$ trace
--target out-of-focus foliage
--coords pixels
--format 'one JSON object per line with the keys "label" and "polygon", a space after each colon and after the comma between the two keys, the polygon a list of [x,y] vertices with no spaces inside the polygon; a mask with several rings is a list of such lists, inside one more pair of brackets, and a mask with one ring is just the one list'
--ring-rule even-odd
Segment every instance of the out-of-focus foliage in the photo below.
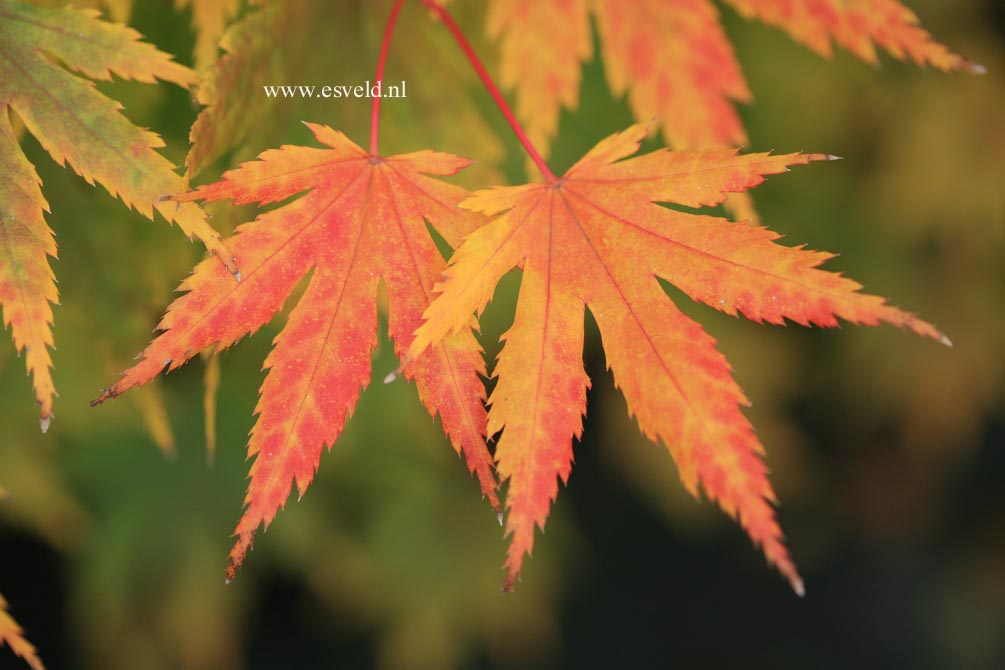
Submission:
{"label": "out-of-focus foliage", "polygon": [[[595,327],[587,324],[587,367],[593,379],[587,443],[575,446],[576,469],[516,593],[499,595],[502,531],[409,384],[378,382],[398,365],[388,341],[382,338],[373,363],[375,380],[311,490],[260,540],[254,559],[231,586],[223,585],[225,558],[248,474],[244,451],[264,359],[279,321],[221,358],[216,462],[205,464],[202,369],[194,363],[164,378],[161,388],[177,454],[167,461],[154,443],[135,397],[93,410],[86,403],[147,341],[169,294],[204,252],[168,226],[157,226],[57,167],[29,136],[22,145],[42,177],[60,247],[61,304],[55,309],[57,418],[44,440],[38,432],[22,366],[11,346],[0,347],[0,482],[11,494],[0,508],[0,588],[50,668],[163,668],[386,667],[651,667],[668,662],[807,664],[996,668],[1005,656],[1005,507],[1001,487],[1005,389],[1003,234],[1005,19],[996,0],[914,0],[910,3],[933,33],[989,68],[986,78],[928,73],[884,58],[873,68],[843,53],[826,62],[770,29],[723,10],[725,25],[758,102],[740,108],[754,150],[831,152],[846,158],[821,170],[801,170],[758,188],[760,217],[790,243],[843,251],[831,264],[938,325],[956,345],[947,350],[896,331],[847,327],[842,333],[753,325],[674,299],[717,338],[754,406],[747,413],[765,446],[792,552],[806,577],[808,597],[800,602],[779,585],[731,522],[685,494],[665,453],[641,436],[604,369]],[[409,101],[386,100],[382,139],[389,152],[430,146],[480,160],[479,168],[521,181],[524,158],[444,35],[417,7],[408,7],[388,78],[408,77]],[[361,83],[371,76],[386,2],[335,2],[276,43],[270,55],[278,62],[303,49],[305,72],[276,75],[276,83]],[[300,119],[326,123],[365,137],[367,101],[267,101],[253,84],[227,98],[254,118],[237,149],[202,169],[199,180],[214,180],[223,168],[279,143],[310,141]],[[586,64],[578,112],[562,113],[550,163],[560,172],[603,137],[632,123],[628,105],[607,92],[602,62]],[[181,89],[106,82],[98,88],[121,101],[130,120],[164,135],[168,160],[182,165],[196,108]],[[195,42],[188,17],[166,1],[137,3],[129,24],[189,65]],[[483,321],[483,343],[492,357],[511,321],[519,277],[507,277]],[[480,3],[454,2],[473,37],[485,26]],[[220,231],[254,215],[209,208]],[[408,60],[424,58],[440,64],[428,77]],[[737,631],[737,644],[721,645],[723,627]]]}
{"label": "out-of-focus foliage", "polygon": [[[530,138],[547,153],[562,109],[577,109],[581,64],[592,56],[591,14],[595,23],[601,55],[611,92],[624,97],[638,121],[657,120],[668,145],[675,149],[711,149],[748,145],[749,139],[735,104],[751,102],[753,97],[731,43],[722,26],[718,7],[710,0],[632,0],[494,0],[488,4],[487,32],[500,43],[500,70],[503,84],[516,94],[518,115],[527,125]],[[738,12],[781,29],[817,53],[830,58],[836,43],[867,62],[876,63],[879,48],[899,59],[944,70],[980,71],[984,68],[950,51],[920,26],[916,15],[894,0],[724,0]],[[736,220],[757,220],[750,194],[738,193],[731,197],[725,206]]]}
{"label": "out-of-focus foliage", "polygon": [[[363,3],[340,1],[334,2],[263,2],[262,8],[252,8],[224,34],[221,44],[224,55],[208,72],[198,92],[199,102],[206,106],[191,129],[192,148],[185,163],[193,177],[230,149],[237,149],[229,165],[252,158],[265,148],[291,142],[304,143],[309,136],[297,122],[325,119],[337,114],[339,129],[352,137],[366,137],[369,126],[369,106],[363,101],[343,105],[339,99],[309,98],[268,99],[261,88],[265,84],[356,85],[372,79],[384,23],[392,3],[387,0]],[[501,134],[490,125],[492,111],[478,96],[479,89],[462,56],[436,23],[429,20],[419,2],[409,2],[400,17],[408,38],[392,41],[385,81],[407,83],[407,97],[385,105],[381,116],[382,150],[387,156],[431,147],[463,156],[478,157],[479,163],[463,173],[460,181],[466,185],[490,183],[501,178],[497,167],[502,155]],[[471,6],[461,8],[461,15],[472,14]]]}
{"label": "out-of-focus foliage", "polygon": [[[704,149],[747,144],[748,137],[733,105],[753,99],[731,43],[721,27],[718,9],[711,0],[683,0],[672,4],[655,0],[592,0],[493,0],[489,3],[487,32],[500,43],[502,81],[518,97],[518,114],[527,123],[530,139],[546,148],[556,131],[560,110],[577,108],[581,64],[592,56],[591,12],[594,18],[610,88],[617,95],[624,95],[637,119],[658,118],[668,144],[677,149]],[[835,42],[869,63],[877,62],[877,49],[883,49],[896,58],[945,71],[979,71],[983,68],[947,49],[919,26],[917,16],[894,0],[724,0],[744,16],[757,19],[787,32],[795,39],[825,57],[832,56]]]}

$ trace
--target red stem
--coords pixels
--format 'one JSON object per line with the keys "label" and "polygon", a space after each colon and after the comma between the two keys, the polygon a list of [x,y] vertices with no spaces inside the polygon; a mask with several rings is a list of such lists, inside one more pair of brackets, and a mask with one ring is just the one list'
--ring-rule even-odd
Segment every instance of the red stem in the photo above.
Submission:
{"label": "red stem", "polygon": [[555,183],[557,179],[534,146],[507,103],[499,89],[467,40],[460,28],[445,8],[441,6],[434,0],[422,0],[423,4],[437,15],[450,32],[476,72],[532,160],[544,176],[548,183]]}
{"label": "red stem", "polygon": [[[392,36],[397,20],[405,0],[396,0],[386,25],[377,66],[375,78],[375,84],[382,93],[381,83],[383,79]],[[375,96],[372,103],[371,112],[370,153],[373,157],[378,155],[379,121],[379,113],[382,96]]]}

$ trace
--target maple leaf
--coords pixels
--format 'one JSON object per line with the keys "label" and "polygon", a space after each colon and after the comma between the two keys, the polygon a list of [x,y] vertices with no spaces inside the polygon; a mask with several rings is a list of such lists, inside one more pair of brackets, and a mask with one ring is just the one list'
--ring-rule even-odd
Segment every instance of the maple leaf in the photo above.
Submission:
{"label": "maple leaf", "polygon": [[701,327],[678,310],[656,280],[665,279],[696,301],[758,322],[837,326],[839,319],[871,325],[884,321],[948,343],[931,325],[886,304],[882,298],[859,293],[860,285],[839,275],[816,268],[831,255],[776,244],[777,235],[763,228],[661,207],[656,201],[699,207],[720,205],[729,194],[755,187],[768,175],[827,156],[812,154],[737,154],[736,150],[675,153],[663,150],[623,160],[637,151],[647,129],[641,124],[603,140],[555,182],[478,191],[460,206],[498,218],[466,237],[453,256],[405,360],[469,324],[472,313],[482,312],[502,274],[522,264],[523,274],[515,316],[493,374],[499,380],[489,400],[488,435],[501,432],[495,454],[500,480],[508,480],[506,533],[512,537],[506,563],[508,588],[519,575],[524,556],[532,550],[535,525],[542,528],[561,481],[567,482],[572,466],[572,439],[580,437],[589,381],[583,367],[584,308],[588,306],[599,327],[609,366],[644,434],[665,443],[677,464],[685,487],[694,495],[700,489],[737,520],[798,593],[803,586],[785,546],[771,503],[775,500],[761,457],[763,448],[740,409],[747,401],[730,374],[730,366]]}
{"label": "maple leaf", "polygon": [[589,19],[591,6],[595,13],[604,63],[612,93],[628,96],[629,105],[639,120],[658,115],[667,143],[676,148],[714,148],[746,144],[747,137],[731,101],[747,102],[752,98],[731,46],[718,20],[718,10],[707,0],[687,0],[671,3],[649,0],[631,2],[571,0],[495,0],[490,4],[486,32],[500,42],[500,75],[503,85],[516,91],[518,116],[525,122],[531,141],[544,149],[556,131],[560,108],[573,109],[578,103],[581,64],[592,57],[592,39]]}
{"label": "maple leaf", "polygon": [[581,64],[592,56],[592,47],[588,11],[585,1],[537,2],[533,0],[494,0],[489,4],[486,26],[489,37],[499,41],[500,56],[499,77],[503,86],[517,91],[516,112],[525,125],[529,139],[546,157],[549,141],[557,131],[559,112],[562,107],[572,110],[578,103]]}
{"label": "maple leaf", "polygon": [[[600,49],[611,93],[624,96],[636,120],[658,119],[667,145],[676,149],[711,149],[748,145],[747,135],[734,104],[751,102],[752,96],[712,0],[632,0],[492,0],[487,13],[487,33],[500,43],[500,69],[503,85],[515,91],[518,113],[535,145],[546,155],[548,144],[556,132],[560,111],[577,107],[581,64],[593,56],[589,17],[591,9],[596,20]],[[786,31],[822,55],[829,56],[832,37],[868,62],[877,62],[873,41],[897,57],[940,68],[979,72],[983,69],[933,41],[912,12],[893,0],[725,0],[745,16],[755,16]],[[727,206],[738,219],[757,219],[748,195],[736,194],[727,201]]]}
{"label": "maple leaf", "polygon": [[[432,287],[445,263],[426,228],[425,220],[452,246],[482,221],[455,206],[469,194],[464,189],[423,175],[452,175],[471,162],[448,154],[426,151],[383,158],[371,155],[342,134],[326,126],[306,124],[326,149],[286,145],[226,173],[221,181],[179,199],[233,200],[235,204],[278,202],[306,190],[307,194],[240,227],[230,243],[246,276],[236,284],[218,262],[204,261],[180,287],[187,293],[172,303],[158,328],[165,331],[146,348],[141,361],[95,401],[94,405],[152,379],[164,368],[173,369],[208,347],[224,348],[268,322],[304,276],[312,277],[264,365],[269,371],[262,386],[248,453],[257,457],[252,466],[245,511],[235,533],[238,539],[230,555],[229,578],[238,570],[260,524],[269,525],[286,500],[295,481],[302,496],[317,469],[323,445],[332,446],[371,375],[370,352],[376,346],[377,290],[382,279],[388,300],[388,330],[399,355],[407,349],[432,297]],[[431,415],[439,414],[445,431],[480,481],[482,492],[498,510],[492,460],[484,442],[485,419],[482,352],[468,327],[402,367],[404,377],[417,383],[421,400]]]}
{"label": "maple leaf", "polygon": [[920,20],[914,12],[895,0],[724,0],[747,18],[757,18],[765,23],[782,29],[796,40],[822,56],[830,57],[833,51],[832,43],[836,42],[864,61],[874,64],[878,62],[876,47],[880,47],[899,60],[910,60],[921,66],[930,66],[945,71],[953,70],[984,73],[983,67],[953,52],[935,41],[929,33],[920,27]]}
{"label": "maple leaf", "polygon": [[232,259],[196,204],[163,202],[163,196],[185,190],[182,178],[173,171],[174,166],[154,150],[164,145],[157,135],[134,126],[119,111],[121,105],[99,93],[93,84],[67,70],[72,70],[92,79],[107,80],[113,75],[152,84],[157,79],[189,86],[195,74],[149,44],[139,42],[139,34],[128,28],[96,20],[96,10],[48,9],[9,0],[0,0],[0,229],[0,301],[17,350],[26,350],[26,365],[32,377],[44,431],[52,415],[53,386],[49,348],[53,345],[51,304],[59,299],[47,257],[56,255],[56,244],[42,214],[49,209],[41,190],[41,180],[17,143],[9,116],[12,110],[58,164],[68,164],[89,183],[101,183],[110,193],[151,219],[154,208],[189,235],[196,235],[235,272]]}
{"label": "maple leaf", "polygon": [[8,612],[8,605],[4,597],[0,594],[0,644],[6,644],[14,653],[25,661],[33,670],[44,670],[44,666],[35,648],[24,636],[24,631]]}

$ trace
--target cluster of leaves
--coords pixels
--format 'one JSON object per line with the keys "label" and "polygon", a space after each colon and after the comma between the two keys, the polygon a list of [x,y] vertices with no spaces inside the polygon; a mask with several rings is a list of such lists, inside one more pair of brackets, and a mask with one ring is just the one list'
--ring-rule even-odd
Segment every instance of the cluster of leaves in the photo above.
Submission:
{"label": "cluster of leaves", "polygon": [[[492,2],[486,32],[500,44],[502,83],[515,91],[520,116],[536,144],[544,148],[555,133],[560,109],[576,107],[581,63],[591,56],[590,12],[595,18],[611,91],[625,94],[637,119],[656,118],[673,152],[662,150],[633,158],[648,128],[640,124],[602,141],[559,179],[474,193],[425,175],[453,175],[471,161],[427,150],[382,157],[326,126],[308,124],[323,149],[285,145],[224,174],[222,181],[181,196],[187,184],[157,151],[161,140],[127,121],[116,104],[80,76],[195,85],[198,75],[146,44],[131,30],[102,21],[86,10],[42,8],[12,0],[0,0],[0,55],[4,56],[0,96],[0,227],[6,239],[0,271],[0,300],[17,349],[25,351],[45,429],[52,415],[51,307],[58,298],[47,258],[56,252],[38,176],[17,143],[20,122],[53,158],[151,218],[154,209],[215,252],[180,286],[186,293],[170,306],[142,360],[100,398],[113,397],[203,352],[225,348],[268,322],[307,275],[310,279],[269,357],[248,454],[256,457],[228,573],[233,577],[261,524],[269,525],[296,483],[302,495],[314,476],[323,446],[332,446],[370,378],[381,282],[387,295],[388,327],[406,379],[416,381],[423,404],[435,416],[498,511],[495,473],[507,482],[508,586],[513,584],[572,462],[572,440],[580,434],[589,383],[582,366],[584,308],[589,307],[601,330],[609,365],[645,435],[668,446],[691,493],[700,489],[738,520],[798,592],[802,584],[783,544],[758,440],[740,410],[746,401],[712,339],[673,306],[656,279],[665,279],[701,303],[760,322],[834,326],[841,319],[870,325],[885,321],[946,342],[933,327],[860,291],[857,283],[817,268],[829,255],[777,245],[775,234],[746,224],[667,209],[656,202],[703,208],[727,202],[738,219],[754,218],[746,193],[766,176],[826,156],[739,154],[732,147],[748,141],[732,104],[751,97],[711,2]],[[264,2],[224,32],[238,4],[190,1],[200,29],[195,61],[204,71],[196,96],[206,107],[193,127],[187,166],[192,176],[247,139],[264,108],[256,83],[275,81],[278,25],[315,25],[326,4]],[[979,70],[931,40],[907,9],[889,0],[773,2],[731,1],[738,11],[780,27],[821,54],[830,54],[832,39],[872,62],[877,44],[893,55],[944,69]],[[493,375],[499,380],[485,410],[484,361],[471,329],[503,274],[516,266],[525,272],[514,322]],[[195,200],[267,205],[301,195],[220,240]],[[425,225],[427,221],[455,252],[447,265]],[[493,457],[485,443],[500,432]],[[459,101],[455,114],[476,114]]]}

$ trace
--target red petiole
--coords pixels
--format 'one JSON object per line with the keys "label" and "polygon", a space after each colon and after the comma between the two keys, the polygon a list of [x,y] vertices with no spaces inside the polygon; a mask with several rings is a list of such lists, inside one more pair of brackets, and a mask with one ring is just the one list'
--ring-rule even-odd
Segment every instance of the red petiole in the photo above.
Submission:
{"label": "red petiole", "polygon": [[[469,43],[463,32],[446,9],[434,0],[420,0],[428,9],[435,13],[454,38],[528,154],[548,183],[555,183],[557,179],[531,141],[512,111],[498,87]],[[382,81],[391,38],[397,19],[405,0],[396,0],[386,26],[377,67],[376,81],[378,85]],[[371,132],[370,153],[374,156],[378,155],[378,136],[380,97],[375,97],[372,104],[371,115]]]}
{"label": "red petiole", "polygon": [[[382,90],[382,83],[391,40],[397,20],[405,0],[397,0],[393,6],[385,28],[375,76],[375,84],[380,92]],[[378,95],[373,98],[371,109],[370,156],[378,156],[379,125],[379,113],[382,96]]]}

